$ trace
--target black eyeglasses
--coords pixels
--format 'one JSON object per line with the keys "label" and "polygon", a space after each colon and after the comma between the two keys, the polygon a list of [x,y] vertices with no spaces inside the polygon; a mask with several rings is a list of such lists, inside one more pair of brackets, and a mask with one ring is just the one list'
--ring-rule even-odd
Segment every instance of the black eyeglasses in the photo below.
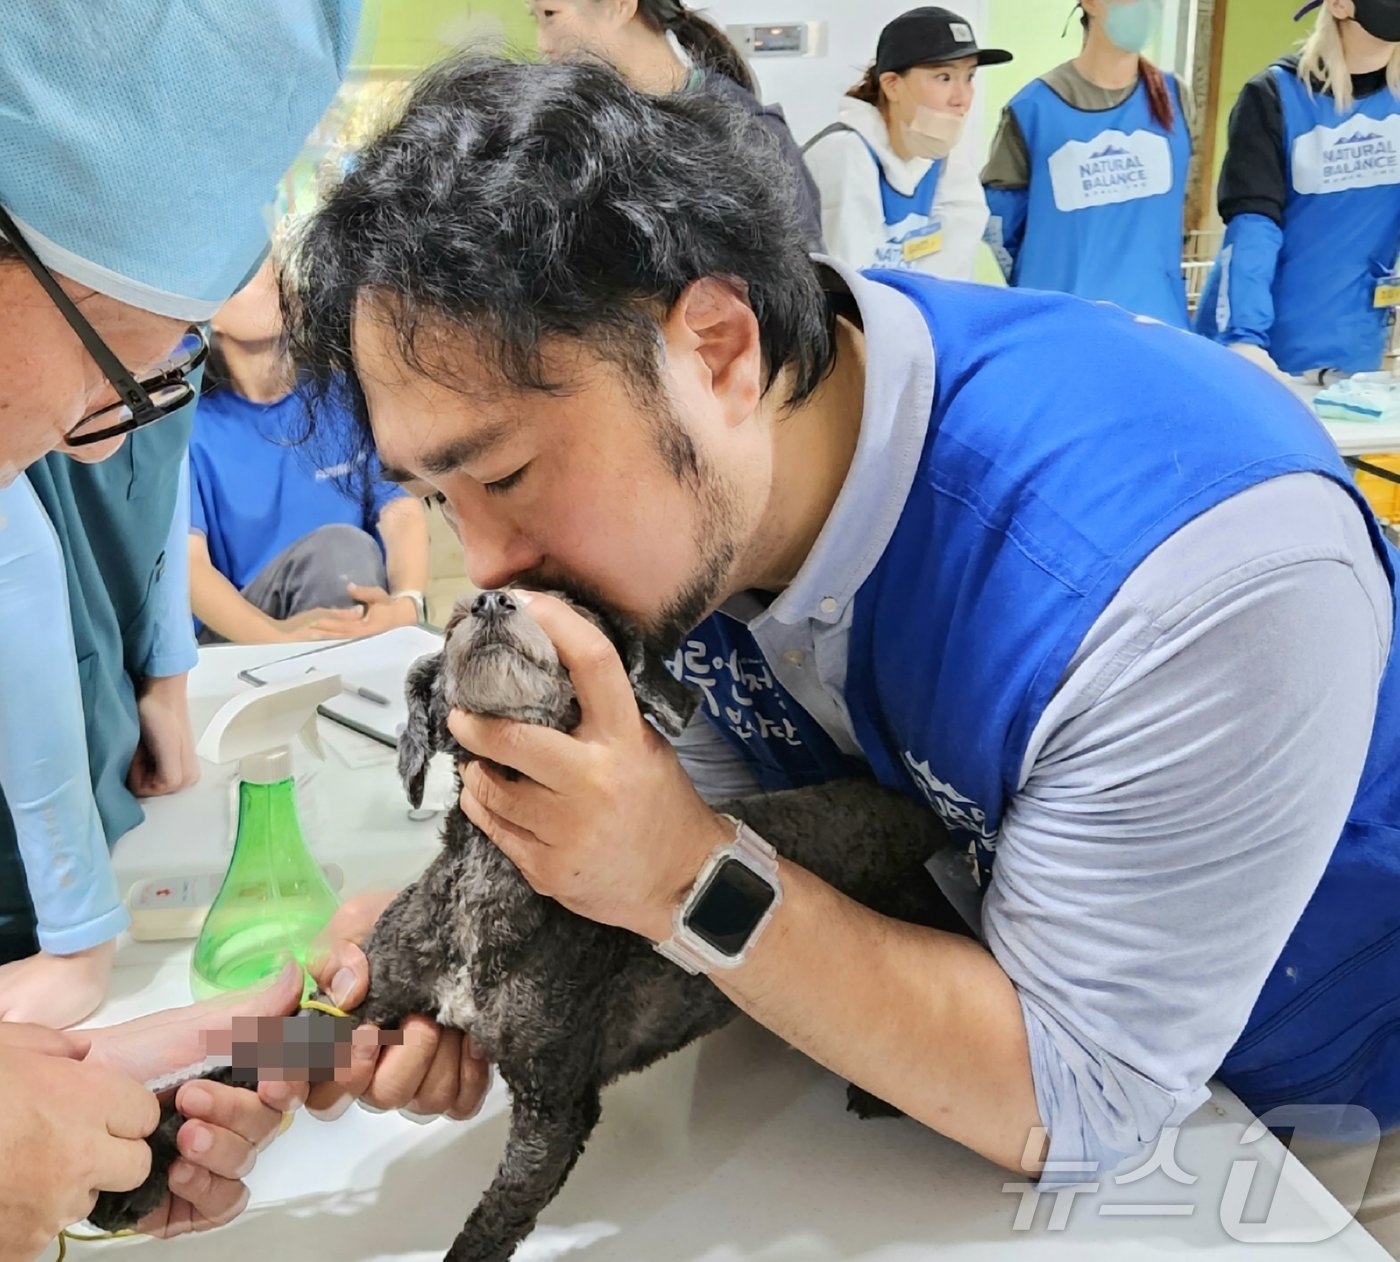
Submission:
{"label": "black eyeglasses", "polygon": [[10,215],[0,206],[0,234],[7,238],[117,393],[120,401],[84,416],[65,434],[65,443],[72,447],[89,445],[131,432],[171,415],[195,399],[195,389],[186,378],[208,357],[208,343],[202,331],[193,325],[168,359],[150,374],[138,381],[124,366],[89,323],[25,240]]}

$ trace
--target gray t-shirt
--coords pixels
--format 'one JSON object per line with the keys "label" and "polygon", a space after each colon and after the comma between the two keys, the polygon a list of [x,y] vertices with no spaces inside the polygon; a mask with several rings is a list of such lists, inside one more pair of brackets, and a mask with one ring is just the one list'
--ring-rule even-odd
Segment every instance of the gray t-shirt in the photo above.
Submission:
{"label": "gray t-shirt", "polygon": [[[1318,475],[1290,475],[1255,486],[1196,518],[1143,560],[1091,628],[1031,736],[1019,785],[1003,819],[992,880],[980,902],[963,865],[935,867],[941,885],[964,907],[1021,998],[1040,1113],[1052,1137],[1051,1162],[1093,1162],[1106,1170],[1150,1149],[1162,1129],[1198,1108],[1320,877],[1350,808],[1364,762],[1392,630],[1390,589],[1359,508],[1344,490]],[[927,433],[935,365],[925,324],[903,296],[838,268],[858,302],[866,332],[867,382],[860,440],[846,484],[816,545],[791,586],[769,604],[741,595],[725,608],[749,624],[775,676],[845,750],[860,753],[843,699],[853,597],[890,538]],[[680,757],[710,800],[755,790],[754,780],[714,729],[702,719],[679,741]]]}

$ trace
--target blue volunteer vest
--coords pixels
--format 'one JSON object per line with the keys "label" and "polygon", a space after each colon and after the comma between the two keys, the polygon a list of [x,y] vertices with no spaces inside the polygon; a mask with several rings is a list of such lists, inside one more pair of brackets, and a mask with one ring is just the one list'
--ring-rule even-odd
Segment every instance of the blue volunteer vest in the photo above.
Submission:
{"label": "blue volunteer vest", "polygon": [[[1400,245],[1400,100],[1384,89],[1359,102],[1343,117],[1330,94],[1311,94],[1295,72],[1277,64],[1271,69],[1283,106],[1285,161],[1288,194],[1283,221],[1283,239],[1272,287],[1275,315],[1268,342],[1271,356],[1289,374],[1330,367],[1352,372],[1375,370],[1381,366],[1387,338],[1389,309],[1374,306],[1378,282],[1394,272]],[[1203,299],[1203,312],[1214,299],[1215,286]]]}
{"label": "blue volunteer vest", "polygon": [[821,140],[836,133],[849,132],[857,136],[871,157],[878,179],[881,196],[883,220],[890,234],[877,250],[874,266],[901,270],[918,269],[920,261],[940,253],[943,247],[942,217],[933,213],[938,184],[945,167],[945,159],[935,160],[910,194],[903,194],[890,183],[876,149],[855,128],[838,121],[817,134],[803,148],[804,154]]}
{"label": "blue volunteer vest", "polygon": [[861,136],[874,164],[880,184],[884,221],[892,233],[876,254],[876,266],[901,270],[915,268],[921,260],[941,252],[943,244],[942,220],[932,212],[937,189],[945,164],[943,159],[935,160],[910,195],[902,194],[890,183],[874,148]]}
{"label": "blue volunteer vest", "polygon": [[1153,118],[1146,84],[1142,83],[1119,107],[1093,113],[1073,108],[1041,79],[1030,83],[1009,104],[1027,145],[1031,175],[1025,232],[1010,278],[1012,285],[1067,293],[1112,303],[1184,329],[1188,321],[1182,262],[1184,219],[1191,145],[1175,80],[1168,78],[1177,117],[1169,136]]}
{"label": "blue volunteer vest", "polygon": [[[937,390],[922,465],[892,539],[855,600],[845,698],[860,746],[878,780],[930,805],[991,875],[1000,820],[1017,786],[1027,741],[1075,650],[1127,576],[1154,548],[1196,516],[1250,486],[1295,471],[1334,478],[1364,506],[1324,431],[1304,407],[1241,358],[1159,324],[1062,297],[961,286],[888,270],[871,276],[909,296],[929,324],[937,354]],[[1373,744],[1355,804],[1323,880],[1278,961],[1220,1074],[1257,1112],[1289,1102],[1354,1102],[1370,1108],[1387,1129],[1400,1125],[1400,683],[1393,656],[1384,676]],[[672,669],[704,692],[703,711],[767,789],[794,787],[847,775],[857,768],[777,682],[745,625],[718,613],[690,634]],[[1373,532],[1393,583],[1398,558],[1372,523]],[[1104,408],[1103,399],[1132,399],[1132,408]]]}

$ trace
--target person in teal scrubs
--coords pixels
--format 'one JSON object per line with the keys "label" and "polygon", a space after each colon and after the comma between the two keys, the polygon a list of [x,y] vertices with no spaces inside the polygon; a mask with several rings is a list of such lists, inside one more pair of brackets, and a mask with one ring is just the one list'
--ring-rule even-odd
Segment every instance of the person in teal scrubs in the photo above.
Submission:
{"label": "person in teal scrubs", "polygon": [[[195,396],[184,338],[229,296],[266,250],[274,188],[344,77],[358,24],[359,0],[186,0],[178,5],[133,5],[124,0],[0,0],[0,505],[0,606],[6,644],[34,666],[0,661],[0,761],[12,818],[22,815],[25,876],[71,893],[110,877],[105,832],[135,821],[135,794],[159,786],[182,756],[154,746],[157,732],[188,731],[187,718],[150,719],[150,684],[128,693],[126,679],[177,678],[189,662],[180,645],[161,641],[157,611],[172,565],[159,557],[179,510],[180,408]],[[182,1069],[200,1056],[199,1030],[229,1021],[198,1010],[107,1032],[58,1033],[32,1024],[0,1021],[0,1152],[43,1155],[43,1160],[0,1160],[0,1255],[36,1258],[63,1228],[87,1215],[97,1190],[129,1191],[144,1179],[160,1104],[145,1083]],[[240,1177],[307,1090],[286,1082],[249,1090],[202,1082],[181,1088],[175,1103],[185,1117],[169,1195],[139,1228],[160,1237],[207,1229],[235,1217],[248,1198]],[[250,1007],[262,1015],[288,1012],[300,997],[299,979],[291,973]],[[87,674],[101,725],[88,758],[79,675]],[[71,799],[87,828],[69,832],[57,826]],[[63,541],[69,554],[67,575],[53,559]],[[40,682],[59,678],[62,696]]]}
{"label": "person in teal scrubs", "polygon": [[[185,788],[198,776],[186,696],[186,676],[198,658],[188,619],[187,550],[189,499],[184,463],[192,406],[162,424],[137,431],[111,461],[85,465],[53,452],[30,467],[22,481],[0,494],[6,520],[0,531],[0,582],[6,616],[0,620],[0,694],[13,699],[28,693],[45,700],[46,732],[65,734],[41,762],[30,747],[0,754],[0,928],[0,1007],[0,1018],[64,1027],[90,1014],[106,993],[117,936],[130,923],[105,852],[145,817],[139,800]],[[55,857],[51,837],[69,839]]]}

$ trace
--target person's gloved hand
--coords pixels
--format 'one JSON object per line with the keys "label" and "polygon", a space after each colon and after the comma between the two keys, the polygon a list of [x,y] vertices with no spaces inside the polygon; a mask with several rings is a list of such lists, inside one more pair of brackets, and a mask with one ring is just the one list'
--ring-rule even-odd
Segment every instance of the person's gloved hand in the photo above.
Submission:
{"label": "person's gloved hand", "polygon": [[1286,383],[1290,380],[1289,376],[1280,369],[1265,349],[1252,343],[1238,342],[1229,344],[1229,349],[1253,363],[1277,379]]}
{"label": "person's gloved hand", "polygon": [[136,797],[148,797],[172,794],[198,781],[199,771],[187,697],[187,674],[146,679],[139,688],[137,704],[141,735],[127,778],[128,787]]}
{"label": "person's gloved hand", "polygon": [[[445,1029],[424,1015],[412,1015],[403,1022],[403,1041],[400,1045],[379,1046],[377,1038],[367,1037],[374,1027],[361,1026],[352,1049],[350,1079],[312,1086],[307,1110],[324,1121],[340,1117],[354,1100],[381,1110],[399,1109],[418,1117],[442,1114],[459,1121],[476,1116],[490,1083],[490,1067],[461,1032]],[[311,970],[317,982],[343,1010],[351,1011],[365,999],[369,984],[368,962],[360,947],[395,894],[364,895],[344,903],[325,930],[325,948]]]}
{"label": "person's gloved hand", "polygon": [[42,951],[32,956],[0,966],[0,1022],[30,1023],[57,1028],[67,1027],[90,1016],[106,998],[116,946],[115,939],[86,950],[68,955],[55,955]]}
{"label": "person's gloved hand", "polygon": [[88,1215],[100,1190],[125,1191],[138,1187],[150,1171],[150,1149],[144,1141],[159,1122],[160,1108],[155,1096],[122,1072],[88,1060],[88,1035],[62,1033],[34,1026],[0,1025],[0,1262],[32,1262],[50,1245],[60,1230]]}
{"label": "person's gloved hand", "polygon": [[[285,1115],[306,1101],[306,1082],[262,1082],[256,1091],[202,1080],[182,1084],[175,1096],[176,1106],[186,1118],[176,1139],[182,1156],[170,1166],[171,1191],[163,1205],[137,1225],[142,1233],[163,1238],[208,1230],[233,1220],[247,1204],[248,1190],[242,1181],[252,1168],[257,1154],[278,1134]],[[228,1054],[234,1038],[247,1039],[234,1025],[252,1018],[288,1015],[298,1009],[304,976],[299,968],[290,964],[272,986],[233,1002],[214,1002],[170,1010],[105,1029],[80,1032],[92,1044],[84,1063],[144,1083],[215,1054]],[[0,1133],[5,1125],[0,1111]]]}

